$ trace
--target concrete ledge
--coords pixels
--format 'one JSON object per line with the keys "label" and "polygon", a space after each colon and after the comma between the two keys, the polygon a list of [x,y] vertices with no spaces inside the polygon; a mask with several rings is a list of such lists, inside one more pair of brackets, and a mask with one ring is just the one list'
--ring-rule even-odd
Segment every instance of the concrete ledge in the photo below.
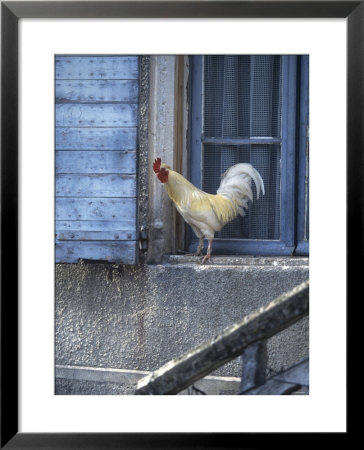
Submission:
{"label": "concrete ledge", "polygon": [[[145,371],[121,369],[88,367],[65,365],[56,365],[56,395],[70,395],[82,393],[82,395],[109,395],[132,394],[138,381],[151,372]],[[218,376],[208,376],[198,381],[191,387],[183,391],[178,395],[191,395],[201,393],[209,395],[230,395],[239,393],[240,377]]]}
{"label": "concrete ledge", "polygon": [[[203,265],[203,267],[210,268],[225,266],[251,266],[286,267],[308,267],[309,263],[309,257],[289,257],[285,256],[283,257],[271,256],[267,257],[245,256],[231,256],[211,255],[211,262]],[[185,255],[165,255],[163,258],[163,264],[174,265],[200,265],[200,257]]]}

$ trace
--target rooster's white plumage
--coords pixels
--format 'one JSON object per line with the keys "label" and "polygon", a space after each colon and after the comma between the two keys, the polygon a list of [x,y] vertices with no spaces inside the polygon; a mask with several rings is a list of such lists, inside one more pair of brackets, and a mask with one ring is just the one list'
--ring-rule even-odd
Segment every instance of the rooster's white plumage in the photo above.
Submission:
{"label": "rooster's white plumage", "polygon": [[240,215],[244,216],[249,200],[253,202],[253,194],[251,186],[253,180],[256,186],[257,198],[259,198],[260,191],[264,194],[264,183],[258,171],[250,164],[242,163],[232,166],[223,174],[220,185],[215,195],[207,193],[197,188],[180,174],[174,171],[167,165],[161,163],[161,158],[154,160],[153,168],[158,178],[164,185],[169,196],[184,219],[192,228],[199,240],[199,244],[195,255],[200,255],[203,249],[204,238],[209,240],[207,253],[204,257],[202,263],[210,258],[215,232],[220,231],[224,225]]}

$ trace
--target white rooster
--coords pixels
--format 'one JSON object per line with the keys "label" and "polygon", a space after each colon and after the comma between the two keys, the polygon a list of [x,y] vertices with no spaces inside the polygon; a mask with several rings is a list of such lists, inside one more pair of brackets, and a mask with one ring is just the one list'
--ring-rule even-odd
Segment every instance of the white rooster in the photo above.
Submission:
{"label": "white rooster", "polygon": [[170,166],[161,163],[161,158],[154,160],[153,169],[161,183],[163,183],[169,196],[184,219],[191,227],[199,239],[199,244],[195,256],[201,255],[204,245],[204,238],[208,240],[207,254],[202,258],[202,264],[211,259],[212,245],[215,233],[221,230],[223,226],[239,215],[244,216],[245,211],[248,207],[248,200],[253,201],[253,194],[251,186],[252,179],[255,183],[258,199],[261,190],[265,194],[263,181],[257,170],[250,164],[242,163],[232,166],[223,174],[220,185],[215,195],[207,193],[197,188],[180,174],[172,170]]}

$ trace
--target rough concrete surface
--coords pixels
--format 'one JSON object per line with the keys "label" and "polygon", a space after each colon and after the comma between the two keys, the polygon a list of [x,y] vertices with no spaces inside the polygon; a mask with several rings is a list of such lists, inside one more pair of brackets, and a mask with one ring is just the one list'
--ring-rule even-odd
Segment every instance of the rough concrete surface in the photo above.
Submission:
{"label": "rough concrete surface", "polygon": [[[252,263],[232,265],[227,258],[225,264],[212,264],[204,266],[183,259],[178,263],[158,265],[132,266],[104,264],[56,264],[56,364],[80,366],[131,369],[151,371],[213,336],[240,319],[308,278],[308,261],[302,258],[301,264],[281,265]],[[268,368],[274,373],[298,361],[308,354],[308,319],[303,319],[268,341]],[[241,357],[216,370],[212,375],[241,376]]]}
{"label": "rough concrete surface", "polygon": [[101,395],[107,393],[107,395],[132,395],[134,390],[133,385],[123,384],[119,384],[107,382],[100,382],[80,380],[74,380],[56,378],[55,391],[56,395]]}

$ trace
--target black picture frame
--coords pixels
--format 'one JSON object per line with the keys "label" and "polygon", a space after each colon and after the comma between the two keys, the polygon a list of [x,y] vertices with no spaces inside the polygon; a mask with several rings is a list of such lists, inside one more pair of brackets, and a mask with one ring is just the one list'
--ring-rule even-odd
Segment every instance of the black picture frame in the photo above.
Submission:
{"label": "black picture frame", "polygon": [[[12,449],[50,448],[54,449],[153,448],[261,448],[263,438],[267,442],[274,437],[269,434],[215,433],[178,434],[162,433],[114,433],[110,434],[100,433],[18,433],[18,301],[18,82],[18,22],[20,18],[224,18],[347,18],[347,24],[347,199],[347,298],[360,290],[359,284],[363,271],[363,243],[364,163],[364,1],[261,1],[196,1],[192,2],[174,1],[163,2],[159,1],[95,1],[89,2],[1,1],[1,448]],[[282,446],[289,437],[280,439]],[[306,440],[300,438],[300,445]]]}

